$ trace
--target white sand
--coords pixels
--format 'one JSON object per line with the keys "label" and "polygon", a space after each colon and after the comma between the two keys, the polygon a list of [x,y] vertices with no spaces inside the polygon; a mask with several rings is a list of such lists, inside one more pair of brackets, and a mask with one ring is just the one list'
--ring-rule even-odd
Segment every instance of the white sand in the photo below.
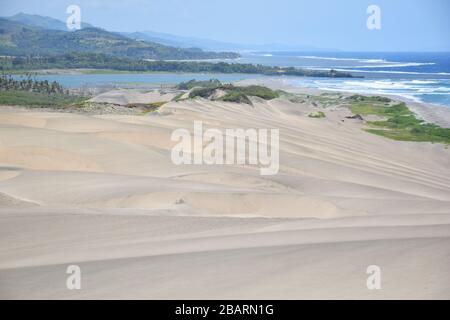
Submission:
{"label": "white sand", "polygon": [[[377,96],[385,96],[398,101],[402,101],[407,104],[409,109],[415,113],[417,117],[427,122],[436,124],[443,127],[450,128],[450,107],[434,104],[419,102],[397,95],[381,94],[377,94]],[[321,89],[303,87],[291,85],[289,82],[279,78],[263,78],[261,79],[248,79],[237,82],[236,84],[244,86],[247,85],[262,85],[278,90],[283,90],[287,92],[312,95],[319,95],[325,93],[330,93],[337,94],[336,91]],[[349,92],[341,92],[342,95],[347,96],[354,94]]]}
{"label": "white sand", "polygon": [[[66,113],[41,112],[12,108],[0,108],[0,298],[213,298],[286,298],[377,299],[450,298],[450,150],[441,144],[398,142],[364,132],[359,121],[341,121],[346,114],[344,110],[328,110],[326,119],[309,119],[310,107],[278,99],[267,103],[255,103],[255,107],[202,100],[165,104],[159,115],[141,116],[115,115],[92,116]],[[208,126],[218,128],[280,128],[280,173],[274,176],[260,176],[258,168],[242,166],[174,166],[170,159],[172,130],[179,128],[192,129],[193,120],[201,120]],[[72,292],[66,288],[66,267],[77,263],[82,269],[82,290]],[[366,267],[377,264],[382,270],[382,290],[371,291],[366,288]]]}
{"label": "white sand", "polygon": [[153,90],[127,89],[115,89],[102,93],[89,100],[92,102],[103,103],[108,103],[118,105],[124,105],[136,103],[142,103],[142,104],[158,102],[165,102],[170,101],[177,95],[176,91],[172,90],[163,90],[159,91]]}

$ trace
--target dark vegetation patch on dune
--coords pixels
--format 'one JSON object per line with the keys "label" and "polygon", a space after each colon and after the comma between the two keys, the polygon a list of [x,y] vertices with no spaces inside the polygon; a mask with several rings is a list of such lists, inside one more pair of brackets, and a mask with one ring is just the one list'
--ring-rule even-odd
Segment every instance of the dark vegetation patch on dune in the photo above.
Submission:
{"label": "dark vegetation patch on dune", "polygon": [[185,90],[191,90],[188,97],[192,99],[198,97],[213,100],[240,103],[252,104],[252,103],[249,97],[258,97],[265,100],[271,100],[280,97],[280,92],[271,89],[263,86],[254,85],[246,86],[235,86],[231,84],[223,84],[218,80],[212,79],[208,81],[197,81],[193,80],[179,84],[177,88]]}
{"label": "dark vegetation patch on dune", "polygon": [[366,115],[375,115],[385,118],[382,120],[367,122],[371,127],[365,131],[396,140],[405,141],[412,141],[441,143],[450,144],[450,129],[441,127],[435,124],[426,123],[422,120],[417,118],[414,113],[410,110],[404,102],[396,103],[392,100],[386,97],[372,96],[370,97],[357,95],[346,98],[351,104],[350,110],[355,114]]}

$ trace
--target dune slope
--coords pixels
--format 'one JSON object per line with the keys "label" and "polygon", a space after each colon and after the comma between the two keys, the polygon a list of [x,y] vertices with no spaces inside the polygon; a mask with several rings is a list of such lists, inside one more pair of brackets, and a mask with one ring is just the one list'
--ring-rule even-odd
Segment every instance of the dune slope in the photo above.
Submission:
{"label": "dune slope", "polygon": [[[309,119],[307,107],[280,99],[268,102],[254,101],[254,106],[201,100],[167,103],[158,113],[145,116],[117,115],[88,115],[32,111],[9,107],[0,108],[0,298],[235,298],[239,299],[258,298],[365,298],[450,298],[450,151],[441,144],[397,142],[363,132],[360,121],[342,120],[345,114],[341,109],[329,110],[325,119]],[[280,170],[277,175],[261,177],[259,167],[242,165],[174,165],[171,160],[171,132],[182,127],[192,131],[194,121],[203,121],[205,128],[263,128],[280,130]],[[80,265],[83,273],[83,290],[71,291],[66,288],[66,267],[72,264]],[[382,269],[382,290],[368,291],[366,268],[376,264]]]}

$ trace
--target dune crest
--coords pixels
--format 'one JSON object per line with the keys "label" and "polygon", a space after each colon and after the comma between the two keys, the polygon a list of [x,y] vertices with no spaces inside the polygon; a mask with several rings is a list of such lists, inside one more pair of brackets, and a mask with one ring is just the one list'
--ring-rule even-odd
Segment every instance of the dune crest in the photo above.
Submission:
{"label": "dune crest", "polygon": [[[145,298],[265,298],[449,298],[450,216],[450,151],[442,144],[398,142],[364,132],[362,123],[346,119],[348,111],[341,109],[326,110],[326,119],[309,118],[310,106],[281,99],[265,102],[255,98],[252,106],[199,99],[165,104],[157,113],[144,116],[60,114],[51,112],[33,112],[31,116],[19,109],[12,108],[0,109],[0,298]],[[273,176],[261,176],[257,167],[244,165],[174,165],[171,161],[171,133],[180,127],[192,131],[194,121],[201,121],[208,128],[274,128],[280,130],[280,172]],[[81,265],[90,288],[76,294],[65,289],[65,266],[70,263]],[[374,293],[365,288],[366,267],[376,263],[386,272],[384,290]],[[117,99],[116,95],[104,95],[104,99]]]}

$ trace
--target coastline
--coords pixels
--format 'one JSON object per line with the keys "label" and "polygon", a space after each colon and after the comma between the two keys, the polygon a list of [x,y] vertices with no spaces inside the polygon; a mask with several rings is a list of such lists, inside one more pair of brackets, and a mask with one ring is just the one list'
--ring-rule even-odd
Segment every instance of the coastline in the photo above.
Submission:
{"label": "coastline", "polygon": [[[450,128],[450,107],[441,105],[417,101],[403,96],[390,94],[370,94],[363,92],[357,94],[368,96],[383,96],[401,102],[405,102],[410,110],[417,115],[418,118],[430,123],[433,123],[445,128]],[[289,83],[282,78],[263,76],[231,82],[237,86],[256,85],[260,85],[268,87],[274,90],[282,90],[289,93],[313,95],[319,96],[325,93],[329,93],[340,94],[344,96],[350,96],[355,94],[355,92],[351,92],[331,90],[297,86]],[[192,74],[194,79],[197,73],[188,73],[146,72],[118,71],[114,70],[80,69],[47,69],[45,70],[35,70],[40,75],[79,75],[112,74],[116,73],[125,74],[179,74],[188,75]],[[112,87],[108,90],[128,90],[130,93],[133,89],[140,90],[156,90],[160,88],[160,84],[156,83],[124,83],[115,87]],[[164,89],[169,89],[176,86],[177,83],[164,83]],[[105,87],[98,87],[102,89],[99,93],[105,92]],[[43,110],[51,110],[51,108],[40,108]],[[59,110],[63,112],[70,112],[70,110]],[[30,109],[37,109],[32,107],[26,107]]]}
{"label": "coastline", "polygon": [[[433,123],[446,128],[450,128],[450,107],[441,105],[423,102],[419,102],[402,96],[389,94],[370,94],[362,92],[358,94],[369,96],[382,96],[406,103],[408,107],[413,112],[421,119],[427,122]],[[339,91],[322,89],[311,88],[295,86],[288,83],[282,79],[270,78],[264,79],[251,79],[239,81],[235,84],[242,85],[263,85],[276,90],[281,90],[292,93],[301,94],[320,95],[324,93],[333,93],[348,96],[355,94],[354,92]]]}
{"label": "coastline", "polygon": [[[400,95],[380,93],[374,94],[367,93],[362,90],[358,94],[369,96],[382,96],[406,103],[410,109],[421,119],[427,122],[436,124],[442,127],[450,128],[450,106],[447,106],[419,101]],[[286,79],[269,76],[257,75],[255,73],[254,77],[243,80],[235,81],[233,83],[244,85],[253,84],[263,85],[273,89],[299,94],[303,94],[320,95],[324,93],[335,93],[345,95],[351,95],[356,93],[331,89],[320,89],[296,86],[288,83]],[[35,73],[40,76],[51,75],[65,75],[69,76],[74,75],[94,75],[125,74],[136,75],[142,74],[155,75],[171,75],[192,75],[193,79],[199,73],[183,72],[149,71],[123,71],[102,69],[81,68],[83,69],[47,69],[18,72],[13,73],[16,75],[23,75],[28,72]],[[116,87],[120,88],[122,86],[129,88],[133,84],[137,87],[148,88],[154,87],[157,83],[153,83],[148,87],[144,81],[141,85],[135,82],[128,85],[124,83]],[[241,75],[238,73],[230,73],[226,76]],[[176,86],[177,82],[164,85],[168,86]],[[201,75],[208,75],[208,73],[200,73]],[[242,76],[249,76],[247,73]],[[212,78],[216,74],[211,74]]]}

